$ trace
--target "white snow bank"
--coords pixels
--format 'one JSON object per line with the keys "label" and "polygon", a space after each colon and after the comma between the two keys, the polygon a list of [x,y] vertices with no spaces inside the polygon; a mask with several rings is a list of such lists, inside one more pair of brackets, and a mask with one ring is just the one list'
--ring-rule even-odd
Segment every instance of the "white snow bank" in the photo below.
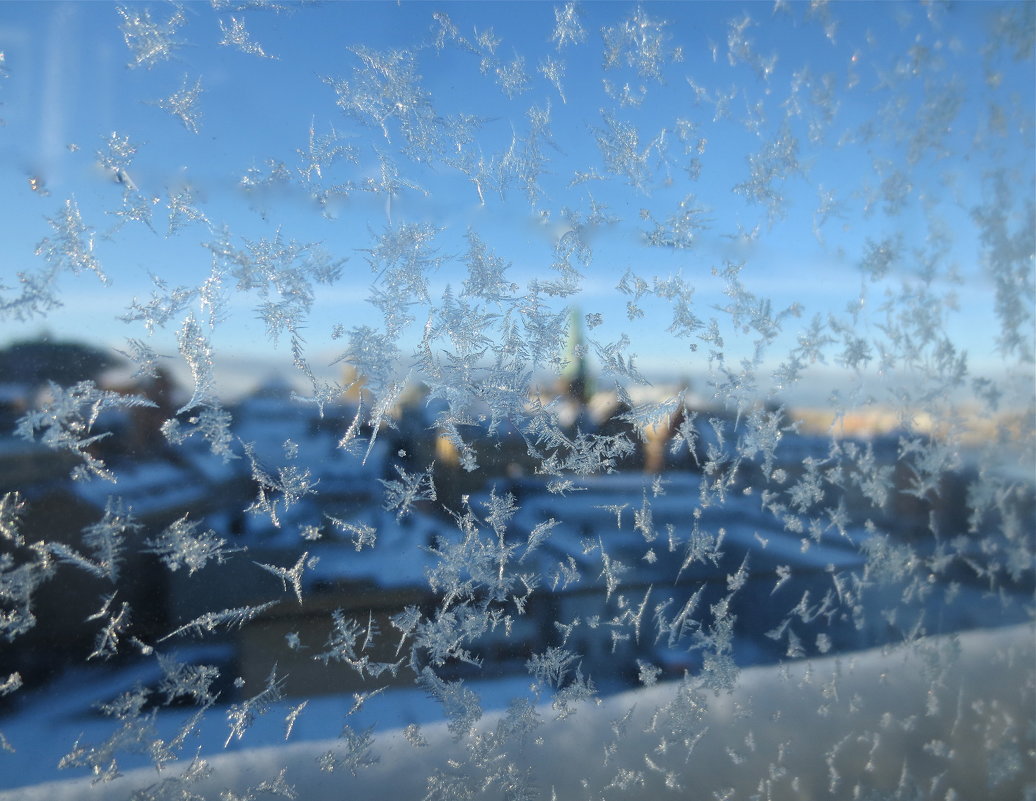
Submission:
{"label": "white snow bank", "polygon": [[[1034,634],[1030,625],[921,640],[910,645],[744,671],[734,692],[691,694],[674,682],[611,696],[597,706],[582,705],[573,716],[557,722],[549,704],[538,709],[542,722],[525,744],[507,754],[521,768],[527,767],[542,798],[586,798],[588,786],[608,798],[712,798],[714,792],[734,791],[734,797],[814,799],[853,797],[856,784],[865,797],[871,791],[919,790],[918,798],[1016,798],[1022,795],[1021,781],[1032,774],[1031,736],[1024,719],[1033,702]],[[415,748],[397,731],[376,735],[371,751],[379,761],[352,774],[345,767],[327,774],[316,763],[321,754],[345,751],[340,739],[264,748],[208,758],[209,777],[190,783],[190,791],[211,800],[228,790],[241,794],[285,770],[284,779],[306,801],[346,798],[422,799],[428,778],[436,769],[461,773],[468,761],[467,738],[455,743],[442,723],[421,729],[428,745]],[[0,794],[2,801],[127,800],[135,790],[165,781],[176,782],[188,766],[182,762],[157,775],[154,770],[135,770],[111,783],[91,785],[89,781],[57,782]],[[503,713],[484,716],[478,731],[490,731]],[[707,733],[689,750],[685,741],[707,727]],[[1014,759],[1020,768],[1011,777],[1000,769]],[[617,749],[605,760],[606,747],[617,740]],[[501,798],[498,785],[484,797]],[[169,797],[182,797],[173,785]]]}

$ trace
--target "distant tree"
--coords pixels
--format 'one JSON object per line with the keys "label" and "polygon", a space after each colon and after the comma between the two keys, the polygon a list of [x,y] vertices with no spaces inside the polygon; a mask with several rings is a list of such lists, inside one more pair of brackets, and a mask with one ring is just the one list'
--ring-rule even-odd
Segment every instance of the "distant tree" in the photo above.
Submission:
{"label": "distant tree", "polygon": [[121,359],[84,343],[51,341],[45,336],[38,339],[15,342],[0,351],[0,375],[7,382],[35,385],[51,380],[63,386],[69,386],[83,380],[96,379],[103,371],[121,364]]}

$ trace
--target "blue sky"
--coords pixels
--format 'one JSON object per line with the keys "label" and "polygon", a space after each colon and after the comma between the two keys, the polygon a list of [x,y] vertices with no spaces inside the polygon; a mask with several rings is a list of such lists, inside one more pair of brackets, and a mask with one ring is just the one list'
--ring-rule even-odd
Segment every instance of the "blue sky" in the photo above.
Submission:
{"label": "blue sky", "polygon": [[[697,374],[707,366],[704,356],[668,334],[668,307],[648,298],[642,318],[630,320],[617,283],[628,268],[647,278],[680,274],[695,287],[695,312],[706,321],[725,300],[713,269],[738,260],[744,287],[781,308],[798,302],[804,309],[771,348],[774,360],[785,354],[813,315],[842,315],[866,284],[866,311],[858,322],[862,334],[875,336],[884,294],[917,277],[915,249],[927,247],[926,213],[953,236],[933,285],[938,295],[954,291],[964,300],[947,318],[947,331],[978,369],[996,369],[992,285],[982,268],[970,210],[982,197],[984,172],[1000,163],[1020,176],[1016,201],[1032,196],[1032,60],[1014,60],[1007,41],[998,53],[981,53],[999,5],[836,4],[813,12],[806,4],[715,3],[643,4],[642,33],[660,33],[661,56],[656,64],[622,49],[616,67],[605,67],[605,32],[634,18],[636,5],[586,2],[575,9],[585,37],[560,44],[552,38],[563,3],[338,3],[273,10],[234,4],[126,5],[130,17],[147,9],[157,25],[182,14],[168,57],[134,67],[116,4],[5,4],[0,33],[8,76],[0,85],[1,237],[6,244],[0,282],[12,287],[17,273],[41,267],[34,250],[67,198],[75,197],[111,286],[86,273],[59,277],[63,308],[27,321],[0,319],[0,342],[47,332],[123,348],[127,337],[146,338],[142,325],[118,321],[134,298],[147,299],[152,272],[174,285],[199,286],[209,274],[211,231],[197,223],[166,237],[169,193],[190,185],[206,218],[229,229],[236,245],[262,237],[320,243],[335,258],[348,258],[341,281],[318,292],[306,331],[311,362],[326,365],[343,350],[334,326],[379,325],[380,315],[366,300],[373,279],[364,251],[388,224],[427,223],[442,229],[434,243],[446,260],[431,280],[432,302],[464,280],[464,233],[473,228],[511,267],[508,277],[521,285],[548,274],[557,238],[570,228],[565,209],[586,216],[595,202],[618,220],[584,237],[594,250],[577,295],[564,300],[603,317],[593,335],[608,343],[627,333],[644,372],[659,377]],[[551,141],[539,144],[547,162],[533,203],[517,183],[480,199],[473,183],[446,164],[409,159],[396,121],[381,129],[339,109],[331,81],[356,79],[360,46],[379,53],[406,48],[437,116],[473,115],[483,120],[469,149],[491,163],[529,133],[528,110],[549,108]],[[405,184],[391,195],[354,191],[322,212],[298,169],[312,127],[317,136],[335,133],[356,152],[357,163],[335,162],[317,184],[377,179],[381,155],[393,162]],[[218,358],[249,367],[291,359],[284,341],[275,349],[255,313],[255,292],[234,296],[229,317],[212,335]],[[732,189],[750,176],[749,159],[785,134],[796,138],[799,170],[773,181],[783,197],[778,218]],[[128,175],[152,208],[154,230],[132,221],[114,231],[124,188],[96,165],[113,132],[137,146]],[[640,153],[664,130],[668,165],[652,149],[637,187],[611,167],[597,141],[608,117],[637,132]],[[690,195],[708,223],[688,249],[649,247],[644,236]],[[865,281],[858,267],[866,241],[902,235],[905,255],[882,279]],[[201,80],[197,134],[154,103]],[[293,170],[291,182],[251,196],[240,185],[250,167],[266,175],[270,158]],[[528,87],[510,97],[495,78],[518,58],[524,59]],[[223,44],[236,20],[271,59]],[[750,337],[731,330],[724,341],[729,364],[751,354]],[[149,339],[159,353],[176,354],[175,331],[182,314]],[[435,48],[436,12],[445,12],[462,37]],[[563,97],[538,68],[548,56],[564,64]],[[417,344],[424,321],[421,312],[399,341],[405,354]],[[1003,133],[989,132],[990,103],[1001,105]],[[944,112],[949,102],[955,113],[922,127],[917,115]],[[894,208],[884,194],[901,182],[904,202]],[[470,52],[490,30],[496,51]],[[945,91],[949,100],[926,110],[925,101]],[[577,171],[603,177],[572,184]],[[687,170],[694,157],[702,163],[697,178]],[[830,193],[831,213],[823,220],[824,192]],[[637,104],[622,101],[625,85]]]}

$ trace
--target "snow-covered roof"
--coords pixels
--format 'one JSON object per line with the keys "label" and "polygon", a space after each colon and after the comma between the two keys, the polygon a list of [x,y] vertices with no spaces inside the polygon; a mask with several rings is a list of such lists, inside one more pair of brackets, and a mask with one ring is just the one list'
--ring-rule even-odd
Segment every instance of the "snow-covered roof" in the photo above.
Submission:
{"label": "snow-covered roof", "polygon": [[103,509],[110,495],[119,496],[136,515],[148,515],[201,502],[210,495],[212,488],[199,474],[187,468],[178,466],[166,461],[152,460],[136,462],[112,470],[118,480],[114,483],[98,479],[72,482],[71,489],[80,499]]}

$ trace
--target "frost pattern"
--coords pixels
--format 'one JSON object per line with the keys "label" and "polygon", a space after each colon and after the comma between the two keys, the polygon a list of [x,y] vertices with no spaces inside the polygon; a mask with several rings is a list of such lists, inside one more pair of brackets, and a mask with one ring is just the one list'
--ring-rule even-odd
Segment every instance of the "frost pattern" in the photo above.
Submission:
{"label": "frost pattern", "polygon": [[155,105],[178,118],[187,130],[195,134],[199,133],[201,116],[198,106],[202,91],[201,78],[196,79],[193,85],[190,85],[188,76],[184,76],[183,83],[180,89],[164,99],[156,101]]}
{"label": "frost pattern", "polygon": [[144,7],[118,6],[116,10],[122,21],[120,26],[126,45],[133,55],[133,60],[129,62],[129,66],[134,68],[142,66],[150,68],[162,61],[171,58],[172,52],[180,43],[173,38],[178,29],[186,23],[185,15],[182,9],[177,9],[163,22],[157,22],[151,18],[151,9]]}
{"label": "frost pattern", "polygon": [[[422,798],[1033,798],[1033,652],[1036,237],[1033,156],[1033,4],[895,6],[775,3],[772,9],[656,4],[364,7],[214,0],[210,7],[117,5],[105,24],[130,52],[120,103],[161,108],[147,123],[124,111],[90,155],[70,145],[64,172],[32,174],[11,209],[63,192],[58,211],[32,206],[37,228],[13,236],[0,310],[4,333],[23,341],[29,324],[92,305],[93,275],[118,306],[119,337],[93,363],[64,364],[61,343],[15,341],[0,354],[0,638],[0,763],[42,746],[32,694],[81,681],[93,707],[67,715],[79,728],[28,782],[65,769],[116,797],[258,799],[357,794],[388,776]],[[291,371],[233,398],[234,349],[247,340]],[[0,49],[5,116],[22,115],[17,53]],[[215,755],[288,742],[236,776]],[[265,111],[236,123],[233,153],[219,137],[252,94]],[[335,52],[324,52],[307,23],[334,32]]]}
{"label": "frost pattern", "polygon": [[103,461],[91,453],[90,446],[110,435],[111,432],[91,433],[104,409],[144,407],[156,405],[151,401],[141,396],[124,395],[111,391],[98,389],[92,381],[83,381],[65,389],[51,382],[49,390],[50,398],[37,410],[29,412],[19,419],[14,433],[28,440],[35,440],[38,432],[42,444],[49,448],[68,450],[80,457],[84,463],[75,467],[72,472],[72,478],[85,478],[92,475],[114,481],[115,477],[105,466]]}

